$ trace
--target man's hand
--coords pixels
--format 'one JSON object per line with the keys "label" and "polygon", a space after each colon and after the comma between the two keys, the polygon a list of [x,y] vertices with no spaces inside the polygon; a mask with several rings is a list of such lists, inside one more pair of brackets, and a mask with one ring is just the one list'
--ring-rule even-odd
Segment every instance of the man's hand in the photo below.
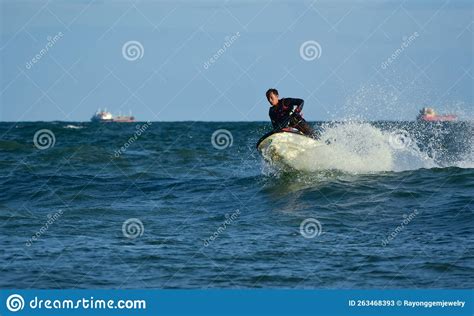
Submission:
{"label": "man's hand", "polygon": [[293,106],[290,112],[289,113],[290,118],[293,114],[295,114],[296,111],[298,107],[297,105],[293,105]]}

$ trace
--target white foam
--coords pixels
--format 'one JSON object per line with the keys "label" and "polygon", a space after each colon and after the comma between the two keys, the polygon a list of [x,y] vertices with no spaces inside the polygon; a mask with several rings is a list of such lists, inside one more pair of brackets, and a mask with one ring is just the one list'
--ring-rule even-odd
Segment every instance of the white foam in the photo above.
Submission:
{"label": "white foam", "polygon": [[331,142],[326,146],[321,146],[308,149],[297,157],[292,165],[298,170],[312,172],[324,170],[340,170],[345,172],[357,174],[364,173],[375,173],[387,171],[400,171],[439,167],[433,158],[422,152],[418,147],[410,134],[404,130],[384,131],[368,123],[360,122],[340,123],[330,127],[326,127],[321,140]]}
{"label": "white foam", "polygon": [[82,129],[83,127],[84,126],[79,126],[70,124],[65,126],[64,127],[64,128],[69,129]]}

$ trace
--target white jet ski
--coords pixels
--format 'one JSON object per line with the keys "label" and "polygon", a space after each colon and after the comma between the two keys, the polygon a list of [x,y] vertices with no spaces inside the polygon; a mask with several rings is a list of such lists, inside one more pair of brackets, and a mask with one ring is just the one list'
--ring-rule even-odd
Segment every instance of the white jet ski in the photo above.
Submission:
{"label": "white jet ski", "polygon": [[325,145],[324,143],[320,141],[303,134],[295,128],[285,128],[280,130],[271,132],[266,134],[258,141],[256,146],[259,151],[267,162],[278,167],[283,168],[299,169],[298,167],[296,158],[303,154],[308,150],[312,150],[317,147]]}

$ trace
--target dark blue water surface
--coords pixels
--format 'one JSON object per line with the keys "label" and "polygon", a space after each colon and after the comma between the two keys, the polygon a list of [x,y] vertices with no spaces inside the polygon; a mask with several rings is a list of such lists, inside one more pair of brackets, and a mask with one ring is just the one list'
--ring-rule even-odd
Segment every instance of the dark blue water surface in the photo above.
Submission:
{"label": "dark blue water surface", "polygon": [[[304,288],[473,288],[474,282],[473,223],[474,170],[472,163],[472,123],[431,124],[401,123],[371,123],[374,129],[387,130],[400,128],[411,133],[419,152],[394,162],[393,170],[354,172],[345,168],[315,172],[279,171],[266,166],[255,147],[255,141],[268,130],[268,123],[110,123],[105,124],[52,122],[32,123],[0,123],[0,288],[252,288],[259,287]],[[226,129],[232,139],[232,145],[224,137],[213,144],[211,135],[218,129]],[[34,134],[45,128],[54,135],[54,147],[45,137],[34,140]]]}

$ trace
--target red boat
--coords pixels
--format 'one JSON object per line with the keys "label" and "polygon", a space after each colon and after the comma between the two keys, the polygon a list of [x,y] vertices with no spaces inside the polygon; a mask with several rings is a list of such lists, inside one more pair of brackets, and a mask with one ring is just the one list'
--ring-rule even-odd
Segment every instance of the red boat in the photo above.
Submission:
{"label": "red boat", "polygon": [[433,121],[438,122],[451,121],[455,121],[457,120],[457,116],[452,114],[440,115],[436,114],[436,113],[433,108],[423,108],[417,117],[417,120],[425,121],[429,121],[431,122]]}

